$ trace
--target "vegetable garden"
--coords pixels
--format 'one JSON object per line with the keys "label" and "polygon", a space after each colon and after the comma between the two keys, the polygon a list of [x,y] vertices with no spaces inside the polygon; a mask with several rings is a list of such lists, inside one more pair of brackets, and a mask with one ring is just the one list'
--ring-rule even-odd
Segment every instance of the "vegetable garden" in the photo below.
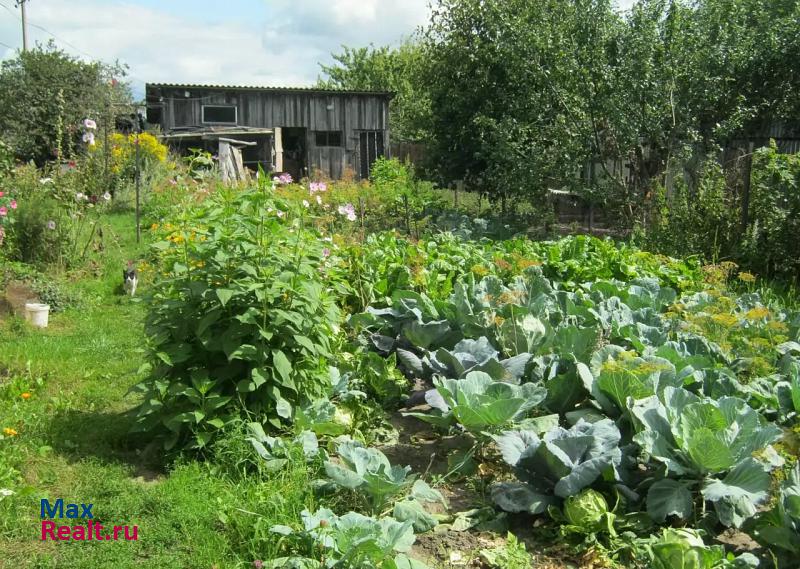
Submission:
{"label": "vegetable garden", "polygon": [[[278,187],[262,182],[257,188],[217,190],[198,203],[194,198],[173,210],[169,221],[153,227],[151,295],[146,326],[149,340],[134,428],[156,437],[168,452],[209,453],[230,430],[243,432],[267,477],[299,463],[311,472],[319,507],[302,511],[296,521],[265,527],[271,543],[264,567],[425,567],[410,554],[416,536],[515,530],[534,542],[554,535],[599,563],[649,567],[790,567],[798,544],[797,413],[800,409],[800,319],[793,306],[730,264],[705,267],[581,235],[543,243],[525,239],[465,241],[443,232],[414,240],[392,231],[363,235],[345,207],[337,212],[335,188]],[[412,470],[399,455],[388,459],[397,434],[385,420],[398,417],[431,425],[423,436],[456,442],[451,452],[434,456],[424,470]],[[748,536],[748,550],[725,549],[723,535]],[[448,505],[448,497],[473,507],[459,511]],[[499,553],[488,548],[481,556],[488,565]],[[324,194],[317,205],[306,200]],[[457,563],[446,555],[439,564]]]}

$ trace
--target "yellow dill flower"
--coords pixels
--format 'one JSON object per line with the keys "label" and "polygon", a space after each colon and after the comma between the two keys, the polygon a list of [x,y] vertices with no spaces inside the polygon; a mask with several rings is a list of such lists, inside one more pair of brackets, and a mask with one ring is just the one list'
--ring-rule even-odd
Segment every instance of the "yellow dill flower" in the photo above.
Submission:
{"label": "yellow dill flower", "polygon": [[740,272],[738,275],[738,279],[744,282],[749,283],[754,283],[756,280],[756,276],[748,272]]}
{"label": "yellow dill flower", "polygon": [[770,310],[764,307],[756,307],[749,310],[744,314],[745,318],[751,321],[759,320],[770,316]]}
{"label": "yellow dill flower", "polygon": [[776,332],[784,333],[788,332],[788,326],[783,322],[778,321],[774,320],[770,320],[772,321],[767,322],[766,327],[770,330]]}
{"label": "yellow dill flower", "polygon": [[737,317],[732,314],[721,313],[719,314],[715,314],[711,316],[711,320],[716,324],[720,325],[724,327],[732,327],[737,325],[739,321]]}
{"label": "yellow dill flower", "polygon": [[477,276],[482,277],[482,276],[486,276],[489,272],[489,270],[485,267],[481,265],[475,265],[471,268],[471,272]]}

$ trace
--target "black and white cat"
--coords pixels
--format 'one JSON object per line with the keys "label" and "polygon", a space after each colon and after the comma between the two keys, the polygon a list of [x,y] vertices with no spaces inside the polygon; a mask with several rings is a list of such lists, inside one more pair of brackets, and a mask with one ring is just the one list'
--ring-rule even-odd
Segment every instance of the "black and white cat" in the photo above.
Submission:
{"label": "black and white cat", "polygon": [[137,272],[132,261],[128,261],[127,268],[123,270],[123,284],[125,292],[132,297],[135,295],[136,289],[138,282],[138,277]]}

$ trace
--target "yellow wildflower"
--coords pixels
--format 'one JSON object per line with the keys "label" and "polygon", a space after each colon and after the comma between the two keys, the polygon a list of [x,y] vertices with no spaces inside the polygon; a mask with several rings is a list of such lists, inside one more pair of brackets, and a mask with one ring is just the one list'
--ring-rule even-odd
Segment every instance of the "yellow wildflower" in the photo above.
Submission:
{"label": "yellow wildflower", "polygon": [[711,316],[711,320],[716,324],[726,327],[732,327],[738,324],[738,318],[732,314],[728,314],[722,313],[720,314],[715,314]]}
{"label": "yellow wildflower", "polygon": [[485,276],[489,273],[488,269],[484,267],[481,265],[474,265],[471,269],[472,273],[480,277]]}
{"label": "yellow wildflower", "polygon": [[770,313],[769,309],[762,307],[756,307],[749,310],[745,313],[745,318],[752,321],[758,320],[769,317]]}
{"label": "yellow wildflower", "polygon": [[24,392],[19,396],[23,399],[26,400],[30,399],[31,395],[31,393],[29,392]]}
{"label": "yellow wildflower", "polygon": [[7,427],[3,429],[4,436],[5,435],[10,437],[12,436],[16,436],[19,434],[18,433],[15,429]]}

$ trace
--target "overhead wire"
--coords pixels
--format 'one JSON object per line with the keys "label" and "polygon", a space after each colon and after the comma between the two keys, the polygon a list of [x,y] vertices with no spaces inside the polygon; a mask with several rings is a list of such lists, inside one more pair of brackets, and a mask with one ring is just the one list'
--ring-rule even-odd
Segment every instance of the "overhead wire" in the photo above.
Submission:
{"label": "overhead wire", "polygon": [[[59,37],[44,27],[34,23],[27,17],[27,25],[42,31],[60,43],[95,61],[102,61],[102,58],[97,57],[94,55],[79,48],[73,44]],[[4,2],[0,1],[0,7],[4,8],[19,20],[22,20],[19,14],[7,6]],[[131,73],[127,73],[126,76],[146,84],[146,81],[136,76]],[[5,46],[13,49],[11,46]]]}

